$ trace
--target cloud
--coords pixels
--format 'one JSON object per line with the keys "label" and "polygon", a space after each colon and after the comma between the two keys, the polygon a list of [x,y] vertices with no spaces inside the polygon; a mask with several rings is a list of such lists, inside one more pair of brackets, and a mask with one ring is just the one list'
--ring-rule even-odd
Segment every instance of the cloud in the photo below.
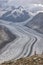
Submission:
{"label": "cloud", "polygon": [[16,6],[20,5],[27,6],[30,4],[43,4],[43,0],[8,0],[8,4],[11,5],[15,5]]}
{"label": "cloud", "polygon": [[[32,8],[33,4],[43,4],[43,0],[0,0],[0,1],[9,1],[6,3],[7,5],[14,5],[15,6],[18,7],[18,6],[22,5],[22,6],[27,7],[31,6]],[[32,5],[32,6],[31,6]]]}
{"label": "cloud", "polygon": [[43,3],[43,0],[7,0],[10,2],[14,2],[18,3],[18,2],[22,4],[26,4],[26,3],[30,4],[29,3],[31,4],[35,3],[33,4],[38,4]]}

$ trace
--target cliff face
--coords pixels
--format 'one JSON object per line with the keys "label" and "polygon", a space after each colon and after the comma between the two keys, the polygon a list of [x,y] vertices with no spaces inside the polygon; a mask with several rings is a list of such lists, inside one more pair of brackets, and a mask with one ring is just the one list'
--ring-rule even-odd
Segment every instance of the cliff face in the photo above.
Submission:
{"label": "cliff face", "polygon": [[15,60],[11,61],[5,62],[1,64],[0,65],[43,65],[43,55],[32,55],[34,56],[24,58],[20,58],[20,59],[13,61]]}

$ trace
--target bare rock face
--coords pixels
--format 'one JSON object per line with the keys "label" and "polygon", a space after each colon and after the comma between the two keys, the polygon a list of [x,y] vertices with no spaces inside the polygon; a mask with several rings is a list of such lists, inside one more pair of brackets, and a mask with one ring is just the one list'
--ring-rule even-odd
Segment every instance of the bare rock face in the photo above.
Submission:
{"label": "bare rock face", "polygon": [[34,56],[24,58],[20,58],[20,59],[13,61],[15,60],[11,61],[5,62],[1,64],[0,65],[43,65],[43,55],[32,55]]}
{"label": "bare rock face", "polygon": [[0,49],[1,49],[8,43],[12,41],[16,38],[16,36],[12,34],[6,26],[0,25]]}
{"label": "bare rock face", "polygon": [[9,39],[9,37],[7,33],[1,28],[0,29],[0,44],[4,42],[4,41],[8,41]]}
{"label": "bare rock face", "polygon": [[43,12],[40,12],[32,18],[26,25],[28,27],[38,32],[39,33],[43,34]]}

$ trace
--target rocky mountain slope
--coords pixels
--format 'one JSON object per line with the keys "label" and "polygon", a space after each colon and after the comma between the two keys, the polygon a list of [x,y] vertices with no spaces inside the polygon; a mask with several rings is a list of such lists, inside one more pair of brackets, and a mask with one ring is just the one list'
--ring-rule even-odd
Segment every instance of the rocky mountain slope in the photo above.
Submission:
{"label": "rocky mountain slope", "polygon": [[40,12],[34,16],[33,19],[32,19],[25,25],[28,27],[42,34],[43,34],[43,12]]}

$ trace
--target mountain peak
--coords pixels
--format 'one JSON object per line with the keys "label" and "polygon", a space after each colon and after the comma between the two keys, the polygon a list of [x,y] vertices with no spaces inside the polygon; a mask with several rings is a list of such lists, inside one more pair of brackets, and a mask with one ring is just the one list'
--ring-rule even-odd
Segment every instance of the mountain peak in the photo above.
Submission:
{"label": "mountain peak", "polygon": [[30,19],[30,16],[26,10],[21,6],[17,7],[19,8],[14,8],[13,6],[13,9],[8,8],[11,10],[6,10],[8,11],[4,14],[2,14],[4,15],[0,18],[6,20],[7,21],[18,22],[22,22],[28,19],[29,17]]}

